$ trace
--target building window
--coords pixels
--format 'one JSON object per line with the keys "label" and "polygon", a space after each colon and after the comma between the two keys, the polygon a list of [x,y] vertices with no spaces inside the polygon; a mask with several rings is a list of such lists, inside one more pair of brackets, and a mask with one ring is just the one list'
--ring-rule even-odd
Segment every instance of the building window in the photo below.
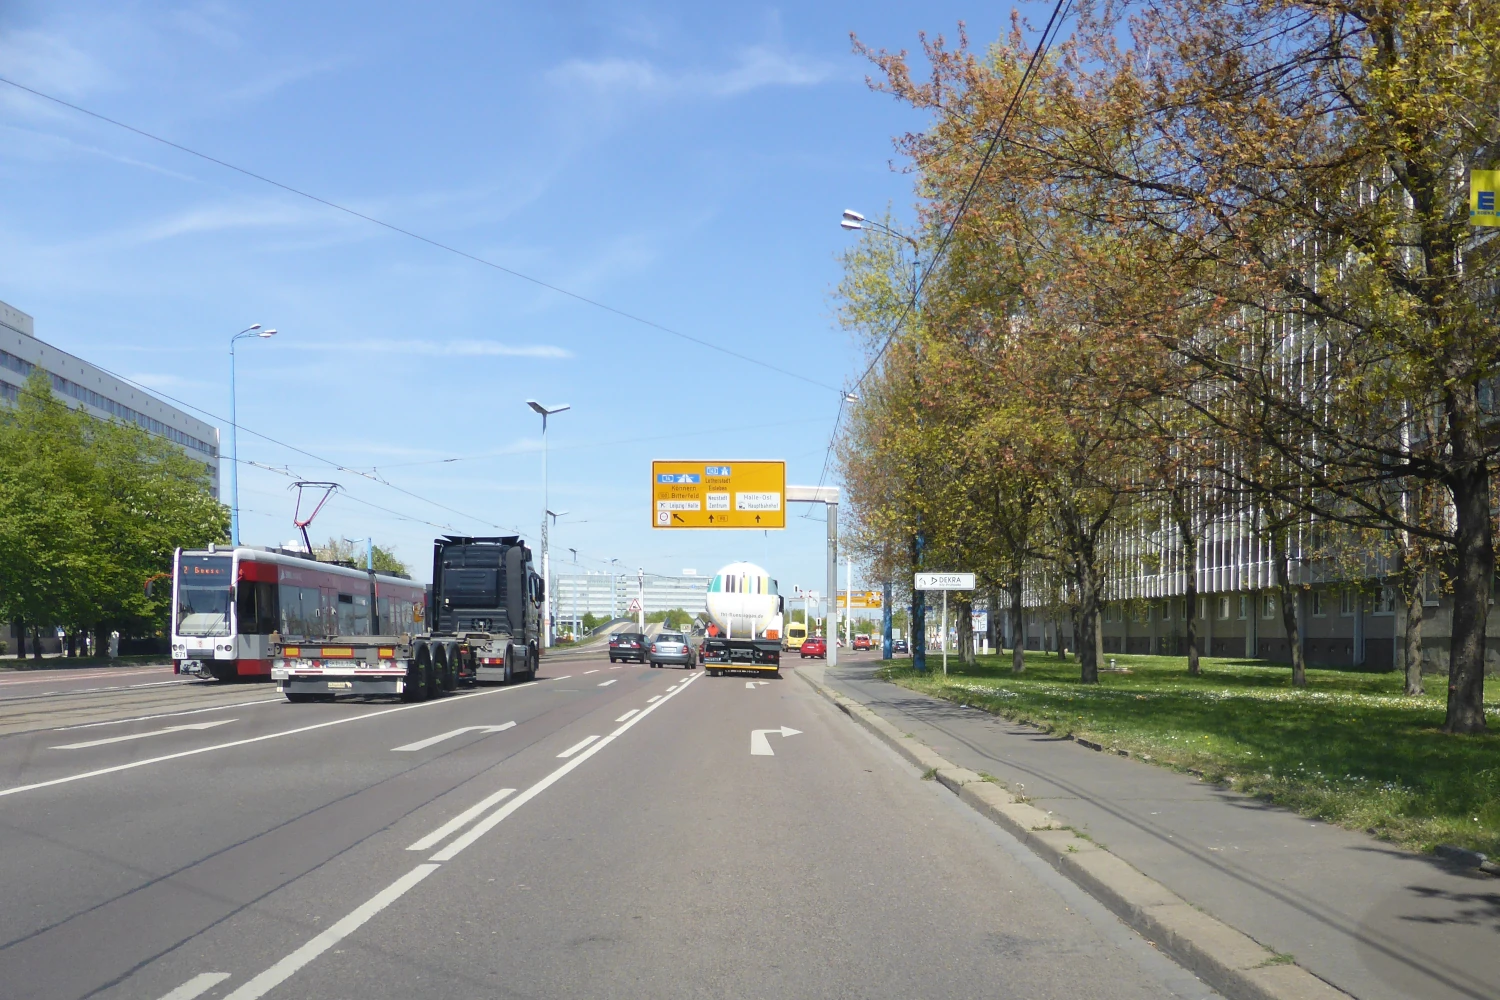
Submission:
{"label": "building window", "polygon": [[1161,620],[1165,622],[1171,620],[1172,616],[1172,609],[1170,601],[1164,601],[1161,605]]}
{"label": "building window", "polygon": [[1239,600],[1239,612],[1238,616],[1240,620],[1244,620],[1248,618],[1249,604],[1249,595],[1240,595]]}
{"label": "building window", "polygon": [[1276,597],[1268,594],[1262,596],[1262,617],[1265,619],[1273,619],[1276,615]]}
{"label": "building window", "polygon": [[1219,599],[1219,612],[1218,617],[1222,620],[1229,620],[1231,613],[1231,600],[1229,596],[1221,596]]}
{"label": "building window", "polygon": [[1374,614],[1381,615],[1389,615],[1394,614],[1396,602],[1396,591],[1394,587],[1388,586],[1382,586],[1378,595]]}
{"label": "building window", "polygon": [[1340,590],[1340,615],[1345,616],[1353,616],[1355,609],[1356,593],[1353,587],[1345,587]]}
{"label": "building window", "polygon": [[1324,606],[1323,591],[1315,589],[1310,592],[1309,602],[1312,615],[1321,617],[1326,615],[1326,610]]}

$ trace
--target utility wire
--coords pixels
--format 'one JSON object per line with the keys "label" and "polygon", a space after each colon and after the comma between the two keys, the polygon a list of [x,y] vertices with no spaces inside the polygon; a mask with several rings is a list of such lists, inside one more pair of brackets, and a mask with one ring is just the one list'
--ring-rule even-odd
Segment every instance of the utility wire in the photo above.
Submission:
{"label": "utility wire", "polygon": [[173,141],[20,83],[0,76],[0,82],[48,101],[303,198],[525,281],[628,320],[737,359],[829,391],[839,391],[835,387],[798,373],[678,330],[652,320],[529,275],[306,191]]}
{"label": "utility wire", "polygon": [[[910,314],[914,311],[929,278],[945,255],[956,227],[962,219],[1012,117],[1034,77],[1037,68],[1051,46],[1055,32],[1067,15],[1072,0],[1057,0],[1014,93],[986,146],[985,151],[956,210],[947,225],[935,252],[878,350],[864,371],[848,391],[856,393],[887,352]],[[841,395],[840,407],[836,416],[818,485],[822,486],[826,479],[847,399]]]}

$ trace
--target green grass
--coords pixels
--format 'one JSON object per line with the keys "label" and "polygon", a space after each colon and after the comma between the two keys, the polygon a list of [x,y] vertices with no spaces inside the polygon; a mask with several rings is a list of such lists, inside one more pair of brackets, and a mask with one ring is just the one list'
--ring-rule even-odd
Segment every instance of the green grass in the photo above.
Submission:
{"label": "green grass", "polygon": [[[970,669],[951,658],[947,678],[939,672],[917,675],[906,660],[885,669],[882,675],[903,686],[1063,734],[1078,735],[1159,765],[1202,773],[1204,777],[1317,818],[1367,832],[1418,851],[1448,842],[1500,856],[1500,733],[1467,738],[1442,734],[1445,683],[1441,676],[1428,676],[1429,696],[1403,697],[1400,674],[1309,669],[1307,689],[1292,688],[1289,667],[1250,660],[1204,658],[1202,677],[1188,677],[1182,657],[1113,654],[1118,665],[1131,667],[1132,674],[1101,673],[1099,685],[1081,685],[1077,663],[1044,653],[1027,653],[1025,674],[1013,675],[1008,655],[983,657]],[[1491,681],[1486,695],[1493,726],[1500,730],[1500,683]]]}
{"label": "green grass", "polygon": [[38,660],[29,655],[23,660],[12,656],[0,659],[0,671],[12,671],[63,670],[115,666],[170,665],[172,661],[169,654],[139,654],[111,658],[100,656],[87,656],[63,657],[50,655]]}

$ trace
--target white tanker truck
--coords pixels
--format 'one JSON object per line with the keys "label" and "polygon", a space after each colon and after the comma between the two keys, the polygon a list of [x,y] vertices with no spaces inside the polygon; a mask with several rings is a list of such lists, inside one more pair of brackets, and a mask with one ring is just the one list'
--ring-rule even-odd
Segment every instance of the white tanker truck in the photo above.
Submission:
{"label": "white tanker truck", "polygon": [[777,589],[777,582],[762,568],[749,562],[736,562],[722,568],[710,583],[706,599],[707,614],[712,624],[702,646],[702,664],[710,676],[718,676],[730,670],[774,673],[779,676],[784,614],[784,602]]}

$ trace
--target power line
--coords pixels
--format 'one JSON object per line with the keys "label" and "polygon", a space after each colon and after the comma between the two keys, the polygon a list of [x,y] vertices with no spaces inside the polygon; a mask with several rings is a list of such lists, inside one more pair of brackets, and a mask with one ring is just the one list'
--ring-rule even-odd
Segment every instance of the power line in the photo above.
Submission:
{"label": "power line", "polygon": [[525,281],[628,320],[737,359],[830,391],[839,391],[832,386],[798,373],[675,329],[652,320],[518,271],[450,245],[375,217],[197,150],[1,76],[0,82],[53,103],[295,195]]}
{"label": "power line", "polygon": [[[927,281],[945,255],[956,227],[963,217],[1013,115],[1035,75],[1035,71],[1051,46],[1055,30],[1067,16],[1072,0],[1057,0],[1014,93],[986,146],[985,151],[956,210],[947,225],[937,248],[880,347],[864,371],[848,391],[856,393],[878,364],[892,344],[908,316],[915,309]],[[818,485],[822,486],[826,479],[847,397],[843,397],[836,415]]]}

